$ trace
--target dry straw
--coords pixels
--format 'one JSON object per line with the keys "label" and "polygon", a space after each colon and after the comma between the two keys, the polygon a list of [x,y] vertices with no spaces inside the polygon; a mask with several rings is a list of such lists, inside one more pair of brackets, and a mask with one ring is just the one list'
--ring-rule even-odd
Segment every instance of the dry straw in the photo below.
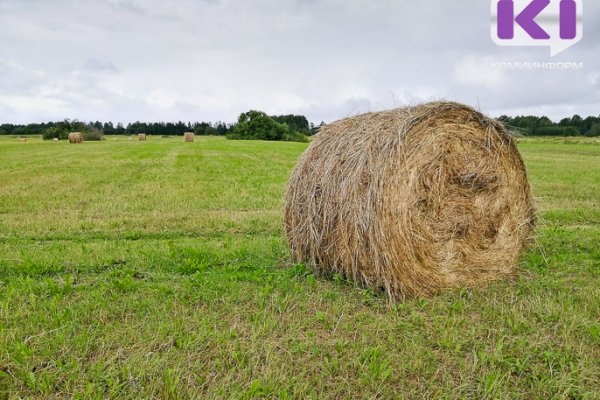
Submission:
{"label": "dry straw", "polygon": [[146,134],[142,133],[141,133],[139,134],[138,135],[138,140],[141,141],[146,141]]}
{"label": "dry straw", "polygon": [[70,132],[68,136],[69,143],[83,143],[84,140],[81,132]]}
{"label": "dry straw", "polygon": [[185,132],[184,135],[184,142],[194,142],[194,133],[192,132]]}
{"label": "dry straw", "polygon": [[295,260],[310,263],[320,272],[336,273],[368,287],[384,289],[392,300],[415,296],[427,296],[447,289],[478,286],[493,281],[514,276],[519,257],[535,225],[535,215],[524,163],[509,133],[501,124],[464,105],[444,101],[416,106],[360,115],[325,125],[301,158],[292,175],[286,197],[285,221],[288,240]]}

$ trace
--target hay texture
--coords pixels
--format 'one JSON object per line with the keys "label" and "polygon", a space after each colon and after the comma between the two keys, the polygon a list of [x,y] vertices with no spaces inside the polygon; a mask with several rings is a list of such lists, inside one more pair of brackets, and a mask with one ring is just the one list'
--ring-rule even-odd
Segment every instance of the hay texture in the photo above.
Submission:
{"label": "hay texture", "polygon": [[148,140],[146,138],[146,134],[142,133],[141,133],[139,134],[138,135],[138,140],[140,141],[144,141]]}
{"label": "hay texture", "polygon": [[194,133],[192,132],[185,132],[184,135],[184,142],[194,142]]}
{"label": "hay texture", "polygon": [[287,237],[296,261],[311,263],[318,271],[338,274],[368,287],[384,289],[391,300],[430,295],[452,288],[478,286],[515,275],[519,257],[532,231],[535,215],[524,163],[511,136],[501,124],[466,106],[456,103],[437,102],[356,116],[325,125],[301,158],[292,175],[286,197],[285,221]]}
{"label": "hay texture", "polygon": [[68,136],[69,143],[83,143],[84,140],[81,132],[70,132]]}

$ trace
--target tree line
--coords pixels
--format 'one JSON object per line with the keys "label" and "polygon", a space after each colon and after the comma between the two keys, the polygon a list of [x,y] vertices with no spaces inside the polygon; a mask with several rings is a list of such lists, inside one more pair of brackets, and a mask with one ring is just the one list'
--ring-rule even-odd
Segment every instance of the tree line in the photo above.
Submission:
{"label": "tree line", "polygon": [[569,118],[565,118],[556,123],[545,116],[540,117],[534,116],[523,116],[511,117],[504,115],[497,119],[510,129],[522,135],[529,136],[600,136],[600,116],[596,117],[590,116],[585,119],[578,115]]}
{"label": "tree line", "polygon": [[246,113],[242,113],[236,123],[216,122],[143,122],[139,121],[127,124],[108,122],[85,122],[67,119],[57,122],[35,123],[23,125],[7,123],[0,125],[0,135],[13,135],[17,136],[40,135],[47,140],[56,138],[65,140],[70,132],[82,132],[86,140],[101,140],[103,135],[136,135],[143,132],[148,135],[167,136],[182,136],[186,132],[193,132],[197,135],[216,135],[225,136],[231,139],[251,139],[272,140],[307,141],[307,137],[316,133],[319,127],[309,122],[304,115],[287,115],[269,116],[262,112],[252,110]]}
{"label": "tree line", "polygon": [[121,123],[105,122],[84,122],[76,120],[66,120],[57,122],[37,123],[24,125],[14,124],[4,124],[0,125],[0,135],[15,135],[19,136],[34,135],[44,135],[45,138],[61,137],[64,133],[75,132],[99,132],[105,135],[135,135],[140,133],[144,133],[152,135],[171,136],[181,136],[186,132],[193,132],[199,135],[226,135],[231,129],[231,125],[221,121],[214,123],[204,122],[186,123],[181,121],[177,122],[136,122],[125,125]]}
{"label": "tree line", "polygon": [[[57,122],[35,123],[25,125],[5,123],[0,125],[0,135],[14,135],[18,136],[41,135],[46,139],[65,139],[70,132],[80,131],[90,140],[100,140],[103,135],[135,135],[141,133],[162,136],[181,136],[186,132],[193,132],[197,135],[219,135],[234,139],[284,140],[293,141],[306,141],[308,136],[314,135],[324,123],[316,126],[303,115],[288,115],[270,116],[263,112],[252,110],[241,114],[235,123],[227,123],[222,121],[212,122],[135,122],[126,124],[109,122],[85,122],[74,120],[66,120]],[[600,116],[583,118],[578,115],[555,122],[544,116],[523,116],[511,117],[504,115],[497,119],[514,132],[526,136],[600,136]]]}

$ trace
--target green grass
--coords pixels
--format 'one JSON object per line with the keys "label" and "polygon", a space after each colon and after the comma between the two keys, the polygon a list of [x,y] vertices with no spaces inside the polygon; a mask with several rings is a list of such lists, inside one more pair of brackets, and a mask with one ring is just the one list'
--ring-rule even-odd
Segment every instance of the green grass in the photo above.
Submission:
{"label": "green grass", "polygon": [[290,172],[306,144],[223,140],[219,138],[200,138],[194,143],[152,137],[146,142],[119,140],[72,145],[31,139],[25,144],[13,138],[0,139],[0,398],[311,398],[396,399],[403,398],[598,399],[600,383],[600,145],[595,141],[566,142],[523,139],[520,147],[527,164],[541,220],[535,243],[522,261],[520,279],[474,290],[463,290],[389,306],[383,296],[341,281],[316,278],[305,266],[292,264],[282,235],[283,192]]}

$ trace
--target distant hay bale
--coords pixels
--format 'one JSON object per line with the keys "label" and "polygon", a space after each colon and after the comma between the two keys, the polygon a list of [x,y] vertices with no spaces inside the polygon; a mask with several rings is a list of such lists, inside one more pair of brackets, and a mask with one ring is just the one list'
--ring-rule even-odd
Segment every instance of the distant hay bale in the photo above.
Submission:
{"label": "distant hay bale", "polygon": [[57,138],[53,138],[53,141],[57,142],[60,140]]}
{"label": "distant hay bale", "polygon": [[194,133],[192,132],[185,132],[184,135],[184,142],[194,142]]}
{"label": "distant hay bale", "polygon": [[139,134],[138,135],[138,140],[141,141],[146,141],[146,134],[142,133],[141,133]]}
{"label": "distant hay bale", "polygon": [[447,289],[479,286],[495,280],[514,276],[518,260],[535,224],[535,215],[524,163],[511,136],[501,124],[466,106],[457,103],[437,102],[423,105],[355,116],[324,126],[301,158],[292,175],[286,196],[285,227],[291,251],[297,261],[308,262],[320,272],[336,273],[368,287],[384,289],[391,300],[415,296],[428,296]]}
{"label": "distant hay bale", "polygon": [[84,140],[81,132],[70,132],[68,136],[69,143],[83,143]]}

